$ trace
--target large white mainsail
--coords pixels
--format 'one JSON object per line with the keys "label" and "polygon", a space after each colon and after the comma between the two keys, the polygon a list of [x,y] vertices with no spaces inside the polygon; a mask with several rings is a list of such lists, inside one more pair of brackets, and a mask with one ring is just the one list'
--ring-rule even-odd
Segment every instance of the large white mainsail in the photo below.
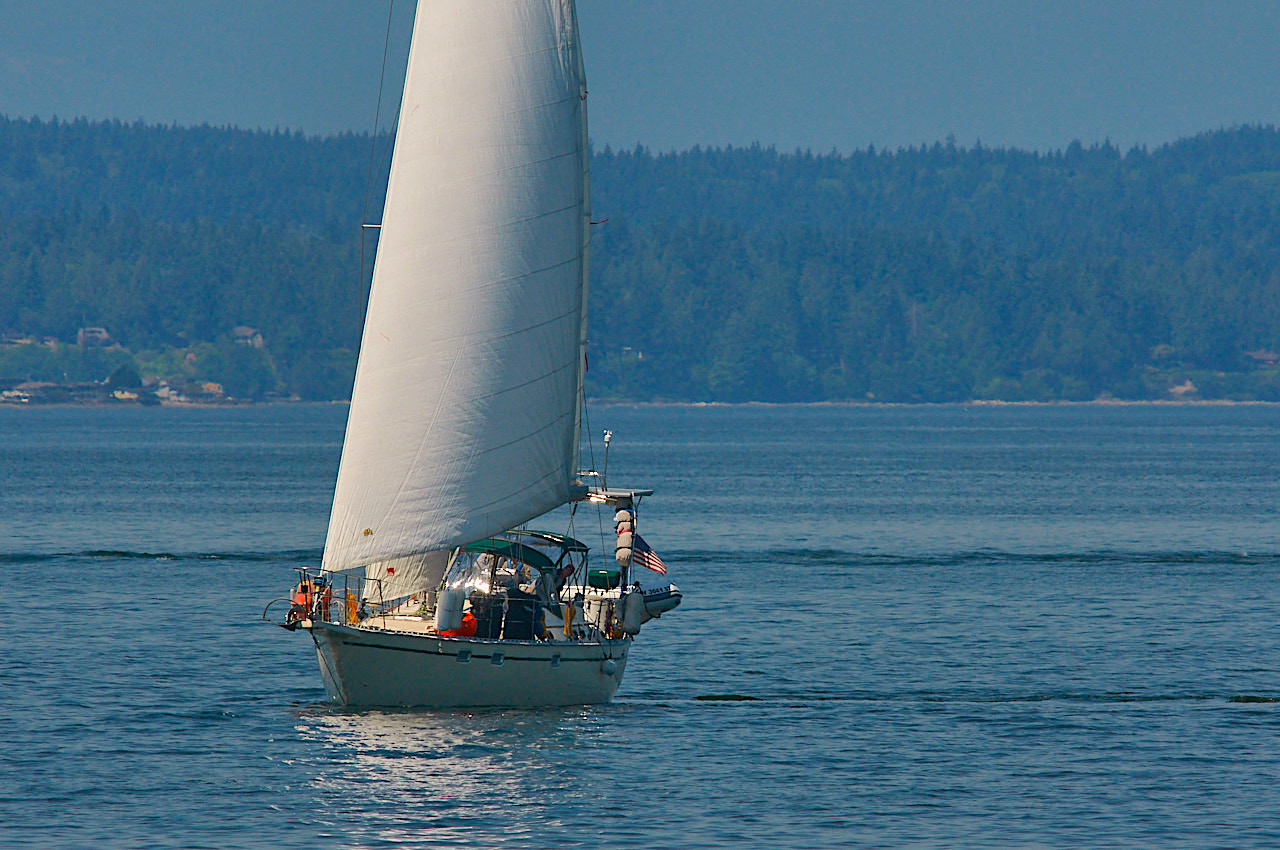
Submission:
{"label": "large white mainsail", "polygon": [[573,0],[431,0],[419,3],[364,333],[324,557],[325,570],[341,570],[449,548],[503,531],[568,501],[575,471],[577,419],[585,343],[585,287],[589,213],[585,111],[586,90]]}

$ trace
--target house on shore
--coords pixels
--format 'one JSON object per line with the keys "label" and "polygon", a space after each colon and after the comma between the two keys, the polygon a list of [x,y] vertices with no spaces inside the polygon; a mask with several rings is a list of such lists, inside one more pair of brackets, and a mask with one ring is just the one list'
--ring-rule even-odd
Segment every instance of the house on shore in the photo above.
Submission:
{"label": "house on shore", "polygon": [[261,333],[258,329],[244,325],[233,328],[232,333],[233,342],[237,345],[259,349],[263,348],[265,344],[264,339]]}
{"label": "house on shore", "polygon": [[82,347],[95,346],[108,346],[111,342],[111,336],[105,328],[97,327],[84,327],[79,329],[77,336],[77,344]]}

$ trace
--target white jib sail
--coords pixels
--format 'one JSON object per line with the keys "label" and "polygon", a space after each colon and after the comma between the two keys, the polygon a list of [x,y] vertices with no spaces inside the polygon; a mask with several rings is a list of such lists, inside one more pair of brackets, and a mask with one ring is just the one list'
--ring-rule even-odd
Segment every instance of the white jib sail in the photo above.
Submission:
{"label": "white jib sail", "polygon": [[586,247],[589,213],[584,123],[586,93],[573,0],[432,0],[419,5],[361,349],[323,564],[330,571],[450,548],[515,526],[567,501],[576,463],[575,429],[582,364]]}
{"label": "white jib sail", "polygon": [[370,564],[365,567],[365,581],[361,595],[365,600],[380,605],[433,588],[439,585],[447,569],[450,551],[440,551],[420,555],[408,556]]}

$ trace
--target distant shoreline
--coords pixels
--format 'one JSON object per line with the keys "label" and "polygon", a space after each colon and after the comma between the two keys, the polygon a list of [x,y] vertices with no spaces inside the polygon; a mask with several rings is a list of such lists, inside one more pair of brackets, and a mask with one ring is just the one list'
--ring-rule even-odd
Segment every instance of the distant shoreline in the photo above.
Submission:
{"label": "distant shoreline", "polygon": [[[1082,401],[1078,400],[1023,401],[980,400],[937,402],[822,401],[814,402],[691,402],[610,400],[588,399],[588,404],[600,407],[709,408],[766,407],[772,408],[803,407],[894,408],[957,407],[1209,407],[1236,406],[1280,406],[1280,401],[1215,399],[1143,400],[1099,399]],[[0,410],[13,409],[91,408],[118,410],[127,409],[237,409],[284,406],[350,406],[350,400],[298,400],[246,401],[224,402],[163,402],[155,404],[83,402],[18,403],[14,402],[0,403]]]}
{"label": "distant shoreline", "polygon": [[1108,407],[1139,406],[1182,407],[1235,406],[1280,406],[1280,401],[1215,399],[1141,400],[1098,399],[1085,401],[1075,400],[1027,401],[978,400],[939,402],[885,402],[863,401],[777,402],[688,402],[587,400],[590,404],[602,406],[671,407],[838,407],[871,408],[958,407],[1064,407],[1085,406]]}

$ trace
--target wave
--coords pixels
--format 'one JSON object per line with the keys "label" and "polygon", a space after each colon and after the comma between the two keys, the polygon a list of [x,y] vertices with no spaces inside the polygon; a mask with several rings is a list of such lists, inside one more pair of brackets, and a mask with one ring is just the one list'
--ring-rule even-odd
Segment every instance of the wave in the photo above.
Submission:
{"label": "wave", "polygon": [[1021,552],[987,549],[965,551],[907,554],[852,550],[784,548],[760,550],[663,550],[662,555],[666,562],[693,564],[702,561],[722,562],[729,560],[744,564],[769,564],[773,565],[828,564],[859,567],[933,567],[987,564],[1052,565],[1118,565],[1131,566],[1154,565],[1162,566],[1208,564],[1245,566],[1280,562],[1280,551],[1174,550],[1083,549],[1069,552]]}
{"label": "wave", "polygon": [[316,550],[288,550],[276,552],[221,552],[217,553],[185,552],[157,552],[118,550],[91,550],[76,552],[34,553],[0,553],[0,564],[17,566],[47,564],[66,561],[97,560],[180,561],[210,561],[280,563],[319,563],[323,551]]}
{"label": "wave", "polygon": [[[1096,693],[1082,692],[1005,693],[955,691],[951,692],[922,691],[885,693],[870,692],[832,693],[778,692],[753,694],[733,693],[696,695],[692,699],[697,702],[722,703],[773,703],[793,706],[836,702],[893,703],[911,703],[915,702],[989,705],[1050,702],[1107,704],[1123,703],[1212,702],[1235,704],[1280,704],[1280,696],[1242,694],[1190,692],[1177,693],[1105,692]],[[628,696],[628,701],[648,701],[652,699],[668,703],[672,700],[669,695],[659,698],[653,695],[640,694]]]}
{"label": "wave", "polygon": [[[735,550],[731,548],[663,550],[664,560],[676,564],[695,565],[701,562],[733,562],[746,565],[796,566],[825,564],[849,567],[917,568],[1006,564],[1029,565],[1068,565],[1169,566],[1206,564],[1248,566],[1280,562],[1280,551],[1166,550],[1085,549],[1069,552],[1017,552],[989,549],[966,551],[907,554],[857,550],[789,548],[757,550]],[[318,564],[322,557],[322,549],[232,552],[162,552],[104,549],[73,552],[34,553],[0,552],[0,564],[27,565],[73,560],[209,561]]]}

